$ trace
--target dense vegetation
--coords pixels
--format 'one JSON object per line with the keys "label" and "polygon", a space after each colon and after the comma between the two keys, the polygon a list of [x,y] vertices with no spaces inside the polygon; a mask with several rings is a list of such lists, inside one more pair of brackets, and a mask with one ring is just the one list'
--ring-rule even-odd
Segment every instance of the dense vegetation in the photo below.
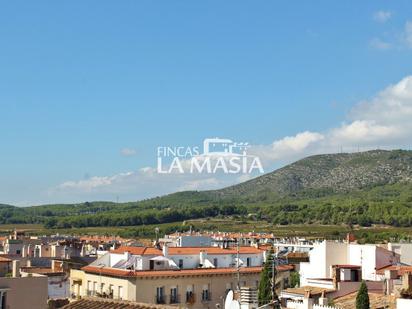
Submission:
{"label": "dense vegetation", "polygon": [[[8,205],[0,205],[0,224],[35,223],[42,223],[48,228],[70,228],[108,226],[140,226],[176,222],[193,219],[212,217],[264,221],[279,225],[294,224],[336,224],[368,226],[375,224],[382,224],[403,227],[412,227],[412,151],[376,151],[367,153],[329,155],[309,157],[279,170],[239,185],[215,191],[192,192],[183,192],[137,202],[124,203],[98,202],[88,202],[80,204],[60,205],[47,205],[21,208]],[[345,185],[339,186],[340,179],[345,179]]]}

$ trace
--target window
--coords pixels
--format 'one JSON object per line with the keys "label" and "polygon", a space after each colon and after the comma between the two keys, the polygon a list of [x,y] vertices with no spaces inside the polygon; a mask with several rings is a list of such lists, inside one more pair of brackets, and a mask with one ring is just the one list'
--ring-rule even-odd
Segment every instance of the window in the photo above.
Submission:
{"label": "window", "polygon": [[195,296],[193,290],[193,286],[187,286],[186,297],[186,303],[191,304],[193,304],[195,301]]}
{"label": "window", "polygon": [[6,309],[6,291],[0,291],[0,309]]}
{"label": "window", "polygon": [[179,302],[178,299],[177,287],[172,287],[170,290],[170,304],[175,304]]}
{"label": "window", "polygon": [[120,286],[118,288],[118,299],[122,300],[123,298],[123,288],[124,287]]}
{"label": "window", "polygon": [[359,278],[359,272],[356,270],[351,270],[350,274],[351,276],[351,281],[357,282],[360,281]]}
{"label": "window", "polygon": [[213,265],[216,267],[218,267],[218,260],[219,259],[215,258],[213,260]]}
{"label": "window", "polygon": [[87,288],[86,286],[87,290],[87,296],[91,296],[92,295],[92,291],[91,290],[92,286],[91,281],[87,281]]}
{"label": "window", "polygon": [[208,285],[204,285],[202,291],[202,300],[203,302],[211,300],[210,299],[210,294]]}
{"label": "window", "polygon": [[163,304],[165,303],[164,296],[164,287],[157,287],[156,290],[156,304]]}
{"label": "window", "polygon": [[250,267],[251,265],[251,259],[249,256],[247,259],[247,267]]}
{"label": "window", "polygon": [[182,269],[183,269],[184,262],[183,259],[179,259],[179,268]]}
{"label": "window", "polygon": [[109,292],[108,290],[109,294],[109,298],[113,298],[114,294],[114,286],[111,284],[109,284]]}
{"label": "window", "polygon": [[154,269],[154,262],[155,261],[151,260],[149,262],[149,269],[152,270]]}
{"label": "window", "polygon": [[16,255],[20,255],[21,254],[21,250],[16,250]]}

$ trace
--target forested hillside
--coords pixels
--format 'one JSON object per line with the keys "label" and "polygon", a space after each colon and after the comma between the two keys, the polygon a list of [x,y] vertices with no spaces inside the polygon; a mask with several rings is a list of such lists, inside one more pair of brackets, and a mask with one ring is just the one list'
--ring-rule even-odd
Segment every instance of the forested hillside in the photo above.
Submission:
{"label": "forested hillside", "polygon": [[98,202],[86,202],[81,204],[59,205],[49,205],[19,208],[7,205],[0,205],[0,223],[41,223],[48,227],[123,226],[177,222],[189,219],[213,217],[245,217],[281,224],[299,223],[318,224],[358,224],[364,226],[375,224],[385,224],[397,226],[412,226],[412,151],[372,151],[360,153],[321,155],[309,157],[268,174],[238,185],[214,191],[192,192],[182,192],[137,202],[124,203]]}

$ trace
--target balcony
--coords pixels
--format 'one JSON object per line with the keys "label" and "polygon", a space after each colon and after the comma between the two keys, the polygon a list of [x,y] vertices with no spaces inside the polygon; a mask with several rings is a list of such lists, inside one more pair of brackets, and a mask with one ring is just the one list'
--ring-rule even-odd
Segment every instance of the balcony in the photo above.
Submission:
{"label": "balcony", "polygon": [[186,295],[186,304],[190,304],[188,305],[194,304],[196,300],[195,301],[195,296],[193,292],[187,292]]}
{"label": "balcony", "polygon": [[170,295],[169,298],[169,304],[176,304],[180,303],[180,295]]}
{"label": "balcony", "polygon": [[155,304],[166,304],[166,297],[163,295],[156,295],[154,301]]}
{"label": "balcony", "polygon": [[201,300],[203,304],[203,302],[207,302],[211,301],[211,294],[209,290],[206,290],[202,291],[202,296]]}

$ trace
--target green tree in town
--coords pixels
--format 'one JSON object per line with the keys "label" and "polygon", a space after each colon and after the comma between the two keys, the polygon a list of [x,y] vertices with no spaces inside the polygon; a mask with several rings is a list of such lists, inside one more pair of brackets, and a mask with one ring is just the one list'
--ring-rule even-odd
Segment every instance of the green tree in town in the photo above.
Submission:
{"label": "green tree in town", "polygon": [[370,309],[370,305],[368,291],[366,284],[364,281],[362,281],[356,297],[356,309]]}
{"label": "green tree in town", "polygon": [[290,278],[290,285],[292,288],[299,287],[300,285],[300,276],[298,272],[297,271],[293,271],[292,273],[291,271]]}
{"label": "green tree in town", "polygon": [[[258,296],[259,305],[261,306],[272,302],[272,278],[274,278],[276,283],[276,269],[274,266],[274,262],[273,251],[271,248],[267,254],[267,258],[260,276]],[[273,292],[274,300],[277,301],[278,299],[275,290]],[[276,308],[280,308],[279,306],[275,307]]]}

